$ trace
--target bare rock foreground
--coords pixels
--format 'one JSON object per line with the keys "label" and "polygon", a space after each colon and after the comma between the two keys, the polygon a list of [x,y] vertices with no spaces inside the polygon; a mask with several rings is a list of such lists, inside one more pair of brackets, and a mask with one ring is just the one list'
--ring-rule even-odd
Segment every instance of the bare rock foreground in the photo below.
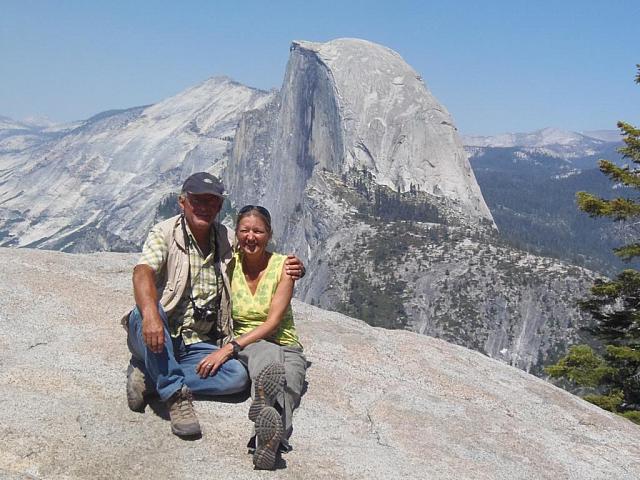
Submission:
{"label": "bare rock foreground", "polygon": [[254,472],[245,446],[251,425],[246,416],[249,401],[242,398],[224,402],[201,399],[195,403],[204,431],[202,439],[186,442],[172,435],[164,408],[155,402],[143,415],[128,411],[124,390],[128,354],[118,316],[131,305],[130,270],[136,256],[115,254],[76,255],[30,250],[0,249],[0,322],[0,479],[103,479],[308,478],[525,479],[640,479],[640,427],[603,411],[539,379],[464,348],[414,333],[373,328],[362,322],[296,302],[294,311],[310,365],[308,374],[309,387],[295,418],[294,451],[283,457],[286,463],[278,472]]}

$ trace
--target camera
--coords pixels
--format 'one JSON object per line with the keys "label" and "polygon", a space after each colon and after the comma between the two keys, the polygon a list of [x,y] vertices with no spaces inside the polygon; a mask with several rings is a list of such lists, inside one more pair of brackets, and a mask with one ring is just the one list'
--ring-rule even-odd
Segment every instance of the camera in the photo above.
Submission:
{"label": "camera", "polygon": [[189,298],[193,308],[193,316],[195,323],[203,322],[212,324],[208,335],[215,339],[219,338],[218,325],[217,319],[220,308],[221,298],[222,296],[220,291],[214,299],[203,306],[198,306],[195,301],[195,300],[191,295]]}
{"label": "camera", "polygon": [[198,307],[194,301],[193,308],[193,315],[196,322],[204,321],[208,322],[215,321],[214,315],[217,313],[217,309],[212,308],[211,305],[206,305],[203,307]]}

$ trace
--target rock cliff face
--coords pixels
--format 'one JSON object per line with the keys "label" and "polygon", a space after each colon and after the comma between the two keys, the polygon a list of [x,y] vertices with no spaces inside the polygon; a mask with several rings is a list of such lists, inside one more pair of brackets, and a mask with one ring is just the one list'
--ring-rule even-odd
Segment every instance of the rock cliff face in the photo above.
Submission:
{"label": "rock cliff face", "polygon": [[[285,229],[299,229],[288,220],[299,216],[306,196],[305,191],[324,172],[347,176],[365,173],[377,185],[398,193],[421,192],[435,203],[444,203],[466,223],[492,222],[491,215],[484,202],[449,114],[434,98],[414,70],[396,53],[384,47],[363,40],[343,39],[321,44],[294,41],[282,88],[270,106],[246,116],[240,124],[228,173],[234,199],[239,203],[255,202],[255,182],[260,185],[261,200],[271,208],[282,236],[287,236]],[[243,178],[242,172],[258,167],[263,175]]]}
{"label": "rock cliff face", "polygon": [[[640,478],[640,426],[606,412],[539,379],[473,351],[419,334],[373,328],[360,321],[295,301],[294,314],[309,363],[308,389],[294,418],[293,451],[286,455],[276,477],[284,479],[389,479],[489,480],[572,479],[588,480]],[[250,401],[242,396],[223,401],[196,398],[195,407],[204,431],[202,439],[184,442],[171,434],[166,408],[155,400],[142,415],[127,410],[125,384],[128,356],[125,333],[118,323],[118,315],[133,304],[129,275],[136,256],[110,253],[75,255],[33,249],[0,249],[4,275],[0,276],[0,318],[4,325],[20,325],[0,335],[0,437],[0,479],[143,479],[162,478],[200,479],[224,472],[237,479],[263,479],[274,475],[253,470],[245,447],[252,425],[246,417]]]}
{"label": "rock cliff face", "polygon": [[[412,189],[459,202],[459,210],[474,221],[477,217],[491,219],[470,167],[449,113],[432,95],[416,72],[393,50],[361,40],[346,39],[320,44],[294,41],[287,79],[299,69],[312,72],[316,69],[325,74],[302,82],[302,100],[310,90],[319,100],[301,105],[299,111],[312,113],[319,103],[334,105],[337,115],[313,117],[309,114],[304,118],[312,127],[310,136],[311,150],[318,152],[313,157],[319,165],[337,174],[364,169],[371,173],[377,184],[405,194]],[[322,138],[336,136],[335,150],[325,151]],[[287,90],[295,88],[294,84],[284,84]]]}
{"label": "rock cliff face", "polygon": [[236,205],[259,202],[271,210],[279,248],[302,255],[309,267],[311,277],[298,285],[298,295],[307,302],[353,315],[374,325],[408,329],[442,337],[502,359],[524,369],[536,371],[566,349],[567,344],[578,340],[585,320],[575,306],[575,300],[584,294],[593,277],[589,272],[543,258],[527,256],[505,246],[499,238],[449,114],[428,91],[421,78],[396,53],[384,47],[360,40],[344,39],[322,44],[294,41],[282,89],[267,106],[242,116],[226,175]]}
{"label": "rock cliff face", "polygon": [[0,245],[28,246],[68,251],[135,250],[158,215],[159,204],[178,190],[182,180],[195,171],[208,170],[219,174],[224,167],[240,113],[260,106],[269,100],[270,94],[245,87],[223,77],[216,77],[155,105],[101,113],[86,121],[53,131],[13,127],[4,129],[0,138]]}

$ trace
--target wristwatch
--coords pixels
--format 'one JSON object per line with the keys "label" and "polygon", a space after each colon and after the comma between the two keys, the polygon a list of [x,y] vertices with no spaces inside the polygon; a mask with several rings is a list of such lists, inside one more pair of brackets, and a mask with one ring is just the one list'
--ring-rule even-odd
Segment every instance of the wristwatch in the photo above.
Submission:
{"label": "wristwatch", "polygon": [[233,352],[232,354],[233,358],[237,358],[242,348],[238,343],[237,341],[233,340],[229,343],[231,344],[233,348]]}

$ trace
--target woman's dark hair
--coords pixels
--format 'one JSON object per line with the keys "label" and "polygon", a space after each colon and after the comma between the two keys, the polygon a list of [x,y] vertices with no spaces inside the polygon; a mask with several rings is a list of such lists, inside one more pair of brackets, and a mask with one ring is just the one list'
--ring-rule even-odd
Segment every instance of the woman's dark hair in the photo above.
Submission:
{"label": "woman's dark hair", "polygon": [[263,219],[268,231],[268,233],[272,234],[271,220],[271,216],[268,210],[264,207],[257,205],[246,205],[239,210],[236,220],[236,229],[240,222],[243,218],[251,215],[255,215]]}

